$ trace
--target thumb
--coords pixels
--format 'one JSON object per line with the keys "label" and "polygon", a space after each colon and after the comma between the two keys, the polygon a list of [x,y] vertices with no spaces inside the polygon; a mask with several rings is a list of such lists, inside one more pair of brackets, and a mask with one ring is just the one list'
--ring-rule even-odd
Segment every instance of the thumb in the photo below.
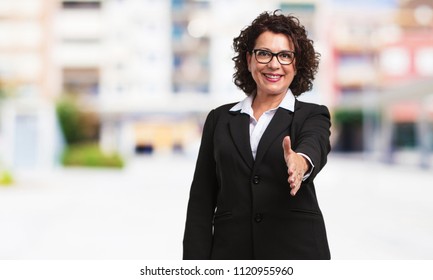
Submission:
{"label": "thumb", "polygon": [[291,146],[291,141],[290,136],[286,136],[283,140],[283,145],[284,155],[285,159],[292,151]]}

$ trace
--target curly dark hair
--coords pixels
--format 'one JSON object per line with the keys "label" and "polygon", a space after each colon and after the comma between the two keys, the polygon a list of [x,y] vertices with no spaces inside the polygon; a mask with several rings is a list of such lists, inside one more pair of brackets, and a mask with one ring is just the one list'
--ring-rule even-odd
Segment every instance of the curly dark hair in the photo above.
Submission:
{"label": "curly dark hair", "polygon": [[233,49],[238,54],[231,59],[235,62],[235,72],[233,75],[235,85],[248,95],[256,91],[257,85],[248,69],[248,65],[246,56],[247,52],[252,53],[256,40],[263,32],[268,31],[278,34],[285,34],[293,42],[295,49],[295,68],[297,72],[292,82],[289,87],[294,96],[298,96],[307,91],[311,90],[313,86],[313,81],[318,69],[320,54],[315,51],[313,45],[313,41],[307,37],[307,33],[304,26],[300,24],[299,19],[292,15],[287,15],[280,14],[281,10],[276,10],[272,13],[267,11],[261,14],[248,26],[241,31],[239,36],[233,39]]}

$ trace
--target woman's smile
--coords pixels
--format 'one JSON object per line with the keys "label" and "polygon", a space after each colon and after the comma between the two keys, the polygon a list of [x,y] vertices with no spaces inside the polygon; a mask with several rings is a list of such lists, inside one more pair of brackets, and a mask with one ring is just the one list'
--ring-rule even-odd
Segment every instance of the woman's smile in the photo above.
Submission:
{"label": "woman's smile", "polygon": [[269,74],[265,73],[262,75],[264,75],[266,79],[270,82],[276,82],[280,81],[283,76],[284,75],[274,74]]}

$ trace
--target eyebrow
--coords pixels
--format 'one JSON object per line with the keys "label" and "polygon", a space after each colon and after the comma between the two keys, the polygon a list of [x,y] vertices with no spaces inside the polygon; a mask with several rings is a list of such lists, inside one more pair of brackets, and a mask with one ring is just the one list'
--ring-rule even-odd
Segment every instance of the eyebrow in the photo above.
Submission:
{"label": "eyebrow", "polygon": [[[274,53],[271,49],[264,47],[256,47],[258,48],[254,48],[257,49],[264,50]],[[294,52],[294,50],[280,50],[282,51],[278,51],[275,53],[284,52]]]}

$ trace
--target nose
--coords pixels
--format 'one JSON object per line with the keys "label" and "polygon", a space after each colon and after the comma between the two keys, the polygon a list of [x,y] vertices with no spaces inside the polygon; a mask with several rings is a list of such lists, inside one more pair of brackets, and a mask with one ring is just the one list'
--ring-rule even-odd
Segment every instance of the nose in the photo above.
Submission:
{"label": "nose", "polygon": [[268,67],[273,69],[281,67],[280,66],[280,62],[278,60],[276,55],[274,55],[270,61],[269,60]]}

